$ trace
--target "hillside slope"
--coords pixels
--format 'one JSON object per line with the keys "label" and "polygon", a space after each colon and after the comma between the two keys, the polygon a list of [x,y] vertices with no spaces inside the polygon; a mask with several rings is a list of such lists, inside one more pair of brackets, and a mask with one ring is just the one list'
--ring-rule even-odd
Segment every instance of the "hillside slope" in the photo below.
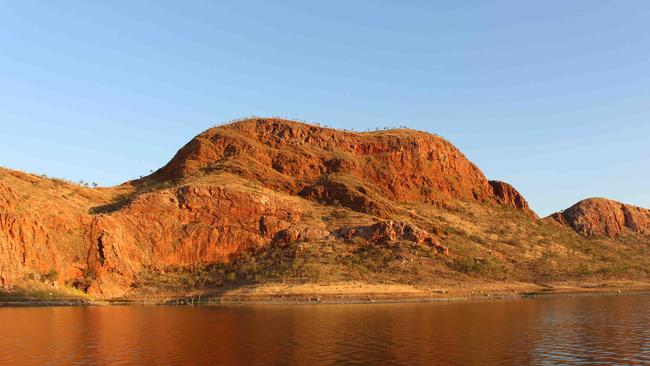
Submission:
{"label": "hillside slope", "polygon": [[207,130],[185,145],[167,165],[150,176],[115,187],[92,189],[10,170],[0,170],[0,282],[4,288],[54,287],[77,289],[98,298],[161,296],[221,292],[252,285],[353,283],[405,285],[429,288],[447,288],[584,279],[647,279],[649,259],[645,230],[626,231],[617,237],[577,235],[573,225],[563,225],[552,219],[539,219],[522,196],[509,184],[490,180],[455,147],[438,136],[406,129],[362,133],[339,131],[280,119],[251,119]]}

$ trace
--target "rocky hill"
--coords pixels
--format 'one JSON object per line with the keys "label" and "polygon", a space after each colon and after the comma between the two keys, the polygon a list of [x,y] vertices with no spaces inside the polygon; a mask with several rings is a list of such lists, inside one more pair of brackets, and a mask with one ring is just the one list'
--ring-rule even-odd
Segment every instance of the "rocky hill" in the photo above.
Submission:
{"label": "rocky hill", "polygon": [[629,205],[614,201],[601,198],[591,198],[579,202],[564,211],[553,214],[551,217],[561,224],[566,225],[572,228],[582,235],[591,236],[606,236],[613,237],[622,235],[627,233],[631,233],[650,236],[650,210]]}
{"label": "rocky hill", "polygon": [[432,203],[455,199],[474,202],[494,202],[515,207],[534,217],[534,215],[521,195],[506,183],[488,181],[481,171],[450,143],[437,136],[413,130],[397,130],[367,133],[345,132],[281,120],[258,119],[246,121],[208,130],[195,138],[179,151],[169,164],[150,177],[158,181],[186,179],[200,174],[229,172],[245,179],[258,182],[267,188],[321,203],[330,204],[335,201],[356,211],[369,212],[381,215],[391,210],[390,202],[418,201]]}
{"label": "rocky hill", "polygon": [[148,177],[111,188],[90,188],[10,170],[0,170],[0,283],[5,289],[39,287],[69,288],[101,298],[214,293],[255,285],[349,283],[407,285],[450,288],[496,282],[504,284],[587,278],[647,278],[647,211],[626,206],[572,208],[549,219],[540,220],[520,193],[507,183],[490,180],[451,143],[434,135],[406,129],[360,133],[342,131],[278,119],[250,119],[207,130],[185,145],[167,165]]}

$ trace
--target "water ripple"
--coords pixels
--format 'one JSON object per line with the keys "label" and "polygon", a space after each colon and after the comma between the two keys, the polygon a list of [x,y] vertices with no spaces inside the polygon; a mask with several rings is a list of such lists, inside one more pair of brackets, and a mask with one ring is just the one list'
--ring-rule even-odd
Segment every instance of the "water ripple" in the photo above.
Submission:
{"label": "water ripple", "polygon": [[650,364],[650,296],[604,296],[442,304],[282,306],[232,306],[187,308],[137,307],[49,308],[0,308],[0,365],[245,365],[369,365],[463,365],[522,364],[551,365],[560,364],[589,365]]}

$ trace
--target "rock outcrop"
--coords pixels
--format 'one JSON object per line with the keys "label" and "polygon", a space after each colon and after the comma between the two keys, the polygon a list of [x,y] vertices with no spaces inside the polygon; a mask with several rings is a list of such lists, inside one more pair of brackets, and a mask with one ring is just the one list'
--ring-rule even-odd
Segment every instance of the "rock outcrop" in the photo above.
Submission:
{"label": "rock outcrop", "polygon": [[579,202],[573,206],[561,212],[556,213],[550,216],[558,222],[564,225],[569,226],[581,235],[588,236],[612,237],[621,235],[627,232],[645,235],[650,235],[650,210],[629,205],[614,201],[601,198],[591,198]]}
{"label": "rock outcrop", "polygon": [[511,185],[507,183],[499,181],[490,181],[494,196],[496,197],[497,201],[503,205],[513,207],[523,212],[527,215],[533,218],[537,218],[537,214],[530,208],[528,203],[524,197]]}
{"label": "rock outcrop", "polygon": [[411,201],[428,202],[457,199],[475,202],[494,202],[530,211],[521,204],[524,200],[514,201],[520,195],[511,187],[505,192],[513,197],[498,197],[484,174],[454,146],[440,137],[426,133],[407,129],[361,133],[346,132],[278,119],[253,119],[211,129],[199,135],[179,151],[170,163],[152,175],[151,179],[160,181],[185,179],[208,172],[228,172],[258,182],[267,187],[295,195],[301,192],[304,197],[327,203],[337,200],[356,210],[381,212],[382,206],[367,192],[376,192],[386,199],[401,202]]}
{"label": "rock outcrop", "polygon": [[438,243],[438,237],[434,236],[429,232],[422,229],[414,225],[402,222],[388,221],[383,221],[369,226],[348,228],[339,233],[345,240],[351,240],[359,238],[370,244],[392,244],[402,242],[411,242],[419,244],[425,244],[431,247],[441,254],[449,254],[448,248],[447,248]]}

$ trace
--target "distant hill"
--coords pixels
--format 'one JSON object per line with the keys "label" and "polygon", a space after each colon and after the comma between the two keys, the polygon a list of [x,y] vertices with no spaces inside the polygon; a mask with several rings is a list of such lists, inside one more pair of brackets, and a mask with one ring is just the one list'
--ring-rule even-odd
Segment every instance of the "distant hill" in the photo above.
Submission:
{"label": "distant hill", "polygon": [[551,217],[560,223],[569,226],[582,235],[591,236],[603,236],[614,237],[629,234],[638,234],[646,236],[650,236],[650,210],[633,206],[602,198],[591,198],[579,202],[565,211],[553,214]]}

